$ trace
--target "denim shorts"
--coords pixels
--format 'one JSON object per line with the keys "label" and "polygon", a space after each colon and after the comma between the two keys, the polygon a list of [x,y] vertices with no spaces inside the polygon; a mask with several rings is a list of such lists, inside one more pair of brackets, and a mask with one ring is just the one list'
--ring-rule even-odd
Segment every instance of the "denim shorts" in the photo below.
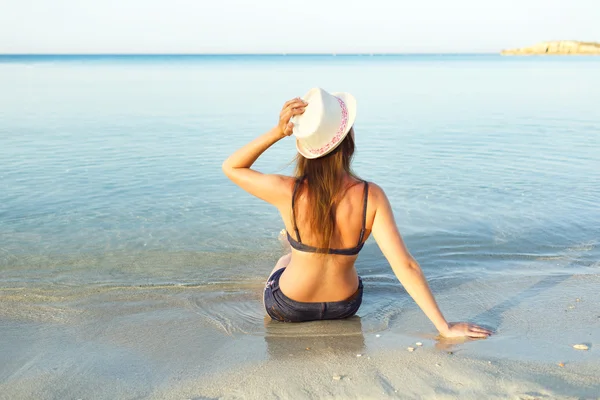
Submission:
{"label": "denim shorts", "polygon": [[363,288],[362,280],[359,276],[359,286],[356,292],[346,300],[333,302],[299,302],[291,299],[282,293],[279,286],[279,280],[285,268],[281,268],[274,273],[269,279],[266,285],[264,293],[264,302],[267,313],[272,319],[283,322],[301,322],[318,320],[339,319],[347,318],[353,316],[358,310],[362,302]]}

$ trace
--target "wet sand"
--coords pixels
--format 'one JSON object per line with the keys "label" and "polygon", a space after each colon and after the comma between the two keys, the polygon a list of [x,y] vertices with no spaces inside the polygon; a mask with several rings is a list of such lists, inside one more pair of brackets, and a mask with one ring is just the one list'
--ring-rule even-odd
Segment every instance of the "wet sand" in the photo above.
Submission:
{"label": "wet sand", "polygon": [[[259,302],[263,284],[260,280],[214,285],[184,286],[109,286],[10,288],[0,289],[0,398],[163,399],[207,399],[346,398],[350,399],[381,398],[516,398],[520,399],[597,398],[600,394],[600,315],[599,274],[536,276],[463,281],[437,289],[439,302],[450,320],[460,317],[490,326],[498,332],[490,339],[452,343],[438,340],[432,326],[406,295],[396,289],[392,296],[368,294],[381,290],[376,277],[365,276],[365,301],[358,317],[343,321],[331,321],[300,324],[283,324],[266,319]],[[590,350],[575,350],[573,344],[587,344]]]}

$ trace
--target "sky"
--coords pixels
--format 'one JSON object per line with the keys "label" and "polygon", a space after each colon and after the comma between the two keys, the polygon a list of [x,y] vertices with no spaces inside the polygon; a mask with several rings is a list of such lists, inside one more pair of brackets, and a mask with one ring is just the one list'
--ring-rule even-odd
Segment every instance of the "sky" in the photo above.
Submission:
{"label": "sky", "polygon": [[600,0],[323,0],[55,0],[0,0],[0,53],[70,53],[294,53],[408,53],[497,52],[505,48],[529,46],[541,41],[569,39],[600,42]]}

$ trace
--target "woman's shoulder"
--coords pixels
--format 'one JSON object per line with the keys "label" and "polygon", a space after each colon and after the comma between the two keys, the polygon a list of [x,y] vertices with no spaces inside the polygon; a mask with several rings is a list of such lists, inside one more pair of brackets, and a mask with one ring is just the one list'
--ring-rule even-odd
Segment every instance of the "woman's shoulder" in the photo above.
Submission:
{"label": "woman's shoulder", "polygon": [[388,199],[386,194],[383,188],[374,182],[364,180],[368,185],[368,198],[369,208],[375,210],[381,205],[384,205],[388,203]]}
{"label": "woman's shoulder", "polygon": [[361,181],[367,183],[369,192],[369,197],[370,199],[372,195],[375,198],[382,197],[380,196],[385,196],[385,192],[384,191],[379,185],[374,182],[366,180]]}

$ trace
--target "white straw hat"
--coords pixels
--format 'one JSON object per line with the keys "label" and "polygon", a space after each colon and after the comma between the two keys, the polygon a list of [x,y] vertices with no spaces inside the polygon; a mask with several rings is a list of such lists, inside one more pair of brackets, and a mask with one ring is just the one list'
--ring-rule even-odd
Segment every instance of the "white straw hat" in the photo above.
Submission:
{"label": "white straw hat", "polygon": [[330,93],[320,88],[312,88],[301,98],[308,103],[303,114],[295,116],[290,120],[294,123],[293,133],[296,138],[296,146],[299,153],[306,158],[312,159],[324,156],[335,149],[343,140],[353,126],[356,116],[356,100],[351,94],[338,92]]}

